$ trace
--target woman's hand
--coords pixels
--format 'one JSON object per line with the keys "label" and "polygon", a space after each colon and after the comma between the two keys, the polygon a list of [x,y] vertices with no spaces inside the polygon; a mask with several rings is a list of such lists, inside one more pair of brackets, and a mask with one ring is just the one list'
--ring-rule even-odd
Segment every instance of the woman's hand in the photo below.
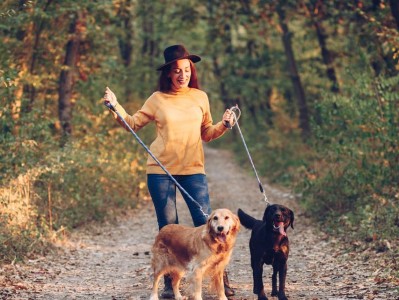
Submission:
{"label": "woman's hand", "polygon": [[[225,127],[230,128],[235,125],[235,121],[233,113],[230,109],[226,109],[226,111],[224,113],[222,118],[223,124]],[[230,124],[230,126],[227,125]]]}
{"label": "woman's hand", "polygon": [[117,99],[114,93],[107,87],[106,88],[105,93],[103,98],[105,102],[109,103],[114,107],[118,104]]}

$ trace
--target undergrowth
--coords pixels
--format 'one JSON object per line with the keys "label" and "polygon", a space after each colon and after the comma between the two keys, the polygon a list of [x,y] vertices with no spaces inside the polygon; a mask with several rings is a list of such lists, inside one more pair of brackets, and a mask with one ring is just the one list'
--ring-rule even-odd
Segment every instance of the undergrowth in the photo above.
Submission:
{"label": "undergrowth", "polygon": [[[11,262],[35,254],[42,254],[51,249],[51,242],[64,236],[67,231],[92,221],[101,221],[108,217],[135,206],[146,195],[144,166],[146,157],[142,151],[138,151],[138,145],[127,138],[127,133],[118,126],[106,111],[93,119],[103,124],[99,129],[70,140],[63,148],[46,134],[36,135],[31,134],[41,128],[49,128],[50,121],[43,118],[23,128],[16,125],[15,128],[24,131],[18,140],[13,138],[12,134],[2,135],[3,141],[0,148],[1,165],[3,166],[0,190],[0,262]],[[32,127],[30,134],[27,127]],[[20,119],[21,124],[27,120]]]}
{"label": "undergrowth", "polygon": [[[301,140],[300,131],[296,123],[281,121],[286,120],[284,107],[286,103],[280,102],[274,105],[273,110],[274,114],[273,127],[254,126],[244,120],[242,128],[249,149],[259,173],[272,182],[290,187],[299,198],[306,214],[315,220],[329,233],[339,235],[343,232],[354,240],[359,239],[365,241],[397,240],[399,233],[399,136],[398,132],[399,124],[399,96],[395,89],[399,81],[399,77],[371,79],[365,74],[355,74],[357,85],[350,88],[339,96],[327,93],[316,99],[318,116],[312,123],[312,138],[305,141]],[[240,164],[250,170],[250,164],[240,138],[236,136],[233,149]]]}

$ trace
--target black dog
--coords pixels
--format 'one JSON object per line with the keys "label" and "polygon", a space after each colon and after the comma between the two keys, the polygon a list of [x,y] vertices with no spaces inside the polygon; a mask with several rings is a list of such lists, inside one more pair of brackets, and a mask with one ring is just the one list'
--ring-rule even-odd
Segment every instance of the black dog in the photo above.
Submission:
{"label": "black dog", "polygon": [[[258,300],[267,300],[262,279],[263,269],[264,264],[273,265],[272,284],[271,296],[278,296],[278,300],[287,300],[285,293],[285,283],[287,271],[287,261],[289,253],[289,241],[285,231],[290,225],[293,229],[294,218],[294,214],[292,210],[282,205],[275,204],[267,206],[262,220],[257,220],[240,209],[238,209],[238,216],[243,226],[252,230],[251,236],[249,244],[251,257],[251,265],[253,272],[253,292],[258,295]],[[279,287],[277,290],[277,272],[279,275]]]}

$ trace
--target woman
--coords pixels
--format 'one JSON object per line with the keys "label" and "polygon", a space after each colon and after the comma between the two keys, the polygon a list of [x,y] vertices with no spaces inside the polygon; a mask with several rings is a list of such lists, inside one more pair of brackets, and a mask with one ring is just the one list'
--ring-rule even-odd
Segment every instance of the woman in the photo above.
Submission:
{"label": "woman", "polygon": [[[115,94],[107,86],[104,97],[104,101],[109,102],[135,132],[150,122],[155,122],[157,130],[157,136],[150,146],[150,150],[154,155],[196,202],[193,202],[184,192],[182,195],[188,207],[195,226],[206,224],[206,214],[209,215],[211,210],[207,181],[204,168],[204,155],[202,141],[208,142],[221,136],[227,131],[227,123],[233,124],[234,120],[230,110],[226,110],[220,122],[213,124],[207,94],[199,89],[198,80],[194,64],[202,59],[196,55],[190,55],[183,45],[174,45],[165,49],[164,54],[165,63],[156,70],[161,71],[158,91],[154,92],[145,102],[142,108],[133,115],[129,115],[117,101]],[[176,185],[150,155],[147,161],[147,184],[156,212],[159,229],[168,224],[178,223],[178,216],[176,208]],[[165,289],[162,294],[162,298],[173,298],[173,293],[170,277],[165,276]],[[228,285],[228,279],[225,275],[225,292],[227,296],[231,296],[235,293]],[[118,120],[121,125],[125,127],[123,122]],[[113,112],[115,118],[118,119],[117,115]]]}

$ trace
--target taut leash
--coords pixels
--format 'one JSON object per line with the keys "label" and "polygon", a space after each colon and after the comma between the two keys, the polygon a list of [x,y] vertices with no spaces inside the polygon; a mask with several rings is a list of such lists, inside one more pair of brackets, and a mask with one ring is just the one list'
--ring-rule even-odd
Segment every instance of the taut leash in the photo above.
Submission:
{"label": "taut leash", "polygon": [[[265,203],[266,201],[267,206],[271,204],[270,203],[266,195],[265,190],[260,180],[256,169],[251,156],[243,135],[239,125],[238,120],[239,119],[241,115],[241,111],[238,106],[238,105],[231,107],[230,110],[233,114],[234,115],[235,123],[232,125],[228,123],[228,128],[232,129],[232,127],[236,125],[243,143],[248,156],[253,169],[257,179],[260,191],[263,195]],[[238,116],[237,118],[236,111],[238,112]]]}
{"label": "taut leash", "polygon": [[173,176],[162,164],[151,151],[144,143],[136,133],[118,112],[117,112],[112,104],[108,102],[104,102],[104,105],[116,113],[119,118],[125,125],[133,135],[138,142],[155,161],[170,178],[176,185],[179,189],[182,192],[194,203],[195,203],[206,218],[208,218],[209,215],[204,212],[200,204],[195,200],[193,198],[177,181]]}

